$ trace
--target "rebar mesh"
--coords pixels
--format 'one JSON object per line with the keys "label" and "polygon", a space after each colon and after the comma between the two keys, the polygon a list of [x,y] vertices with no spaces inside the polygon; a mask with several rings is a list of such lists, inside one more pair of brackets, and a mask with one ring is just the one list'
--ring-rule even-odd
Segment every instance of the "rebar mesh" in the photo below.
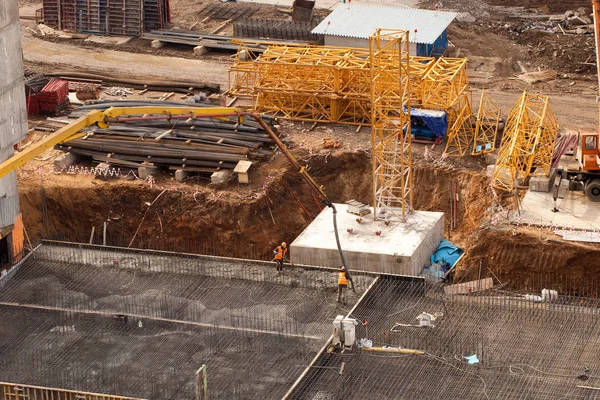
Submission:
{"label": "rebar mesh", "polygon": [[[15,271],[0,279],[0,380],[28,384],[152,399],[195,399],[195,373],[202,364],[207,364],[209,398],[244,399],[282,398],[309,399],[593,399],[600,395],[600,352],[600,300],[596,293],[586,299],[564,289],[555,300],[535,303],[519,293],[494,289],[468,295],[446,295],[439,285],[426,284],[421,279],[387,276],[353,275],[358,293],[347,292],[348,304],[335,303],[336,271],[301,267],[278,275],[269,262],[70,244],[45,244],[36,249]],[[423,351],[424,355],[409,355],[385,352],[368,352],[357,347],[343,353],[325,351],[333,318],[341,313],[367,323],[357,325],[356,337],[372,339],[374,346],[390,346]],[[417,316],[423,312],[439,315],[431,327],[418,327]],[[463,357],[476,354],[480,362],[470,366]],[[551,281],[538,282],[552,288]]]}
{"label": "rebar mesh", "polygon": [[[589,399],[599,395],[598,390],[585,389],[577,386],[600,387],[600,359],[596,356],[600,350],[600,321],[597,301],[593,307],[581,307],[577,298],[562,298],[552,303],[534,303],[525,299],[490,293],[480,296],[446,296],[435,290],[414,282],[384,279],[378,282],[351,315],[360,321],[368,320],[367,326],[357,326],[357,338],[369,337],[376,346],[392,346],[425,351],[425,355],[407,355],[395,353],[359,351],[323,354],[289,397],[296,399],[334,399],[343,398],[358,399],[391,398],[414,399]],[[416,316],[423,312],[445,314],[434,321],[435,327],[398,326],[392,331],[395,324],[417,325]],[[481,363],[469,365],[463,356],[477,355]]]}
{"label": "rebar mesh", "polygon": [[[274,268],[242,260],[235,261],[205,257],[92,247],[42,245],[28,257],[0,291],[0,380],[19,383],[154,399],[194,399],[195,372],[203,364],[207,364],[210,398],[280,398],[327,340],[333,316],[348,312],[348,306],[340,306],[335,300],[336,271],[312,271],[276,273]],[[374,278],[357,275],[355,281],[360,291]],[[348,293],[348,300],[355,303],[358,295]]]}

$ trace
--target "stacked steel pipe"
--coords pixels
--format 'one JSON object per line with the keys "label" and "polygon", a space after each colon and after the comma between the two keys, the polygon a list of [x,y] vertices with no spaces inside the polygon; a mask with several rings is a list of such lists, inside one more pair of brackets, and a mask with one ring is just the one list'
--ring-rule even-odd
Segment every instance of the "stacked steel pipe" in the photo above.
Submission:
{"label": "stacked steel pipe", "polygon": [[[106,129],[94,127],[86,130],[89,134],[85,138],[73,140],[55,147],[61,150],[90,158],[96,162],[105,162],[115,167],[124,168],[137,168],[148,165],[160,167],[171,170],[184,170],[197,173],[211,173],[224,169],[233,169],[240,160],[258,161],[267,159],[273,154],[272,141],[259,124],[252,117],[247,117],[241,122],[234,118],[226,120],[210,118],[175,118],[169,119],[165,116],[144,115],[119,117]],[[146,101],[108,102],[99,101],[91,105],[84,106],[70,116],[77,117],[92,109],[104,109],[117,106],[123,107],[156,105],[156,102]],[[164,107],[190,105],[186,103],[163,102]],[[273,125],[274,119],[269,116],[263,116],[266,122]]]}

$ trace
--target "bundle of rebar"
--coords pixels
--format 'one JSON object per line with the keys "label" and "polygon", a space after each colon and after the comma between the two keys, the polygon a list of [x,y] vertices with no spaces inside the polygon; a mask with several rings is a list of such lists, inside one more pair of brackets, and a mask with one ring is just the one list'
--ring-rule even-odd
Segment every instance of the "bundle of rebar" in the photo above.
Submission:
{"label": "bundle of rebar", "polygon": [[[175,119],[158,119],[154,115],[120,117],[106,129],[96,127],[86,130],[88,136],[56,146],[60,150],[91,158],[94,162],[101,162],[121,168],[137,168],[148,165],[173,170],[184,170],[197,173],[211,173],[224,169],[234,169],[238,162],[242,160],[260,161],[268,159],[273,153],[271,139],[253,118],[247,117],[241,122],[234,118],[229,119],[199,118]],[[128,106],[156,105],[156,102],[139,101],[111,102],[100,102],[82,107],[70,116],[77,117],[93,109],[105,109],[109,107]],[[163,102],[164,106],[174,106],[191,105],[185,103]],[[267,123],[273,124],[273,118],[265,116]]]}
{"label": "bundle of rebar", "polygon": [[310,22],[279,20],[256,18],[250,18],[235,22],[233,25],[234,31],[234,37],[266,38],[275,39],[294,40],[305,41],[313,43],[323,44],[325,35],[313,34],[310,32],[323,20],[319,16]]}

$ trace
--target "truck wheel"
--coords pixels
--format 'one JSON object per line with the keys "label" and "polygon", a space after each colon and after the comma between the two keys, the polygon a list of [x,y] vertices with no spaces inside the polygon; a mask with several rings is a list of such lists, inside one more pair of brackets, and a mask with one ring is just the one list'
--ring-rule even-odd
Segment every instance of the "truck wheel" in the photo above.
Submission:
{"label": "truck wheel", "polygon": [[600,180],[596,179],[591,181],[586,185],[586,189],[585,191],[588,198],[589,199],[594,202],[600,202]]}

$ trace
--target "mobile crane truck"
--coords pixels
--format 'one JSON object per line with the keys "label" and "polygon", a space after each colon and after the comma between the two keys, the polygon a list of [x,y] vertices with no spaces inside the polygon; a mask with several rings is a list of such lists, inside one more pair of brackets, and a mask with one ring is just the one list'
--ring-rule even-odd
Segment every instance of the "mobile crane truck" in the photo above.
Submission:
{"label": "mobile crane truck", "polygon": [[[562,161],[557,170],[557,175],[553,187],[553,195],[555,200],[559,197],[564,197],[564,193],[560,193],[566,189],[580,191],[584,191],[589,200],[596,202],[600,202],[600,163],[599,136],[598,132],[580,130],[577,140],[577,147],[574,155]],[[600,57],[598,51],[600,40],[600,0],[592,0],[592,5],[594,24],[596,55],[597,77],[600,92]],[[596,101],[600,102],[600,96],[597,96]],[[600,106],[599,108],[599,125],[600,123]],[[568,181],[568,185],[564,184]]]}

